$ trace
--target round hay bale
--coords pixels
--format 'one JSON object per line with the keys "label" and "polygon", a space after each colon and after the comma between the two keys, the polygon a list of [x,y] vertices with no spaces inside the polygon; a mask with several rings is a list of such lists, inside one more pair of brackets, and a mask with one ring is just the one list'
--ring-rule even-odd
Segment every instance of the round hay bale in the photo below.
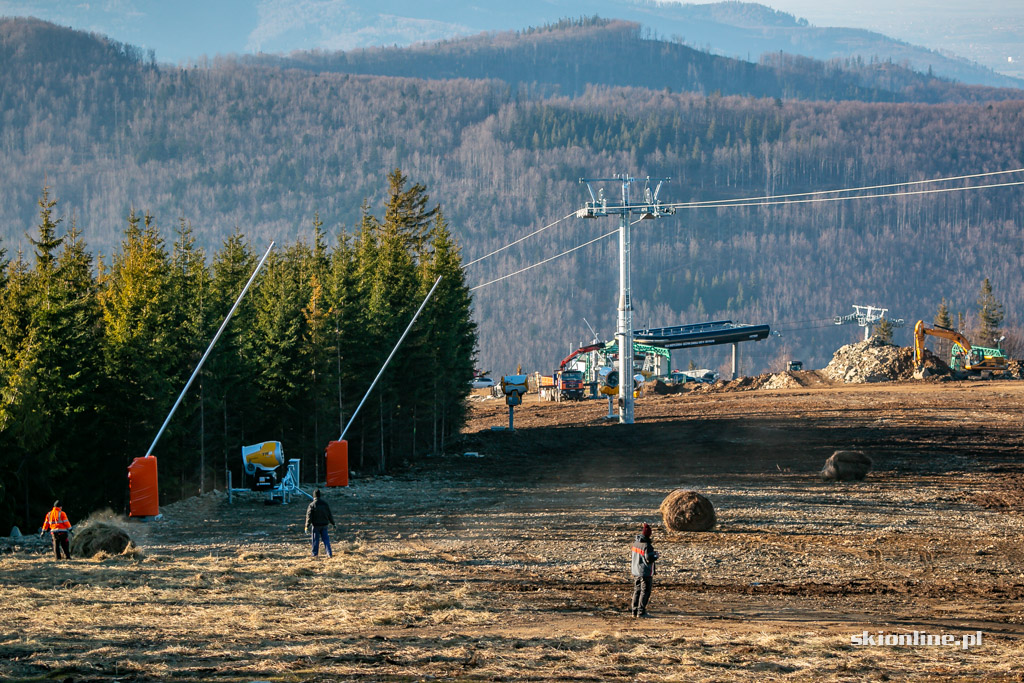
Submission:
{"label": "round hay bale", "polygon": [[666,528],[673,532],[690,531],[706,531],[712,529],[716,523],[716,514],[710,501],[700,494],[690,490],[676,489],[664,499],[659,508]]}
{"label": "round hay bale", "polygon": [[840,481],[863,480],[871,469],[873,460],[862,451],[854,450],[837,450],[827,459],[821,474],[822,479],[829,481]]}
{"label": "round hay bale", "polygon": [[101,552],[116,555],[122,554],[133,542],[129,535],[120,527],[104,522],[96,522],[74,532],[70,545],[72,557],[92,557]]}

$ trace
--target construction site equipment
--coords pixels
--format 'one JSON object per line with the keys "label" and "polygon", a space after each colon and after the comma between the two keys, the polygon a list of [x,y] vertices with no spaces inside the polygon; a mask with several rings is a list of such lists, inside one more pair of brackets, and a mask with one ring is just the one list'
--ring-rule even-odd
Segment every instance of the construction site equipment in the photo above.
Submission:
{"label": "construction site equipment", "polygon": [[790,360],[787,366],[787,370],[791,372],[800,371],[803,369],[803,365],[802,361]]}
{"label": "construction site equipment", "polygon": [[271,441],[241,448],[243,464],[246,473],[254,477],[250,489],[233,488],[231,470],[228,471],[228,485],[229,503],[233,501],[233,493],[252,491],[266,491],[268,504],[278,502],[288,504],[292,495],[297,493],[312,499],[311,495],[299,487],[301,460],[290,458],[279,482],[280,467],[284,465],[283,448],[279,442]]}
{"label": "construction site equipment", "polygon": [[573,360],[583,354],[601,350],[607,345],[603,342],[594,342],[571,352],[562,359],[554,376],[553,389],[549,394],[549,398],[557,401],[564,400],[583,400],[586,381],[584,371],[575,369],[565,369]]}
{"label": "construction site equipment", "polygon": [[241,450],[244,469],[245,473],[253,477],[253,490],[269,490],[277,485],[277,468],[284,464],[283,447],[279,441],[268,441],[250,446],[243,446]]}
{"label": "construction site equipment", "polygon": [[130,517],[154,517],[159,516],[159,505],[157,460],[155,456],[150,455],[145,457],[138,457],[134,459],[128,469],[128,475],[130,494],[129,511]]}
{"label": "construction site equipment", "polygon": [[[153,451],[169,423],[173,415],[226,327],[238,306],[263,266],[276,242],[272,241],[232,306],[197,365],[182,391],[168,414],[147,452],[147,457],[153,457]],[[158,509],[158,495],[154,494],[154,501],[139,502],[139,509]],[[130,488],[130,516],[150,516],[159,514],[158,512],[136,515],[134,511],[135,507]],[[152,465],[154,469],[153,481],[156,482],[156,461],[154,457]],[[131,468],[129,468],[129,484],[131,481]],[[205,468],[201,461],[200,472]]]}
{"label": "construction site equipment", "polygon": [[326,485],[329,487],[343,487],[348,486],[349,482],[348,455],[348,442],[343,440],[341,441],[331,441],[326,448]]}
{"label": "construction site equipment", "polygon": [[513,412],[514,406],[522,404],[522,396],[527,393],[528,383],[528,376],[524,374],[503,376],[501,383],[501,388],[506,398],[506,403],[509,408],[509,430],[514,430],[514,414]]}
{"label": "construction site equipment", "polygon": [[939,326],[929,327],[921,319],[915,324],[915,365],[918,373],[923,369],[925,342],[926,335],[947,339],[953,342],[949,364],[950,368],[957,371],[961,370],[973,373],[987,372],[998,373],[1008,371],[1008,360],[1004,352],[1000,349],[976,346],[972,345],[965,337],[955,330]]}

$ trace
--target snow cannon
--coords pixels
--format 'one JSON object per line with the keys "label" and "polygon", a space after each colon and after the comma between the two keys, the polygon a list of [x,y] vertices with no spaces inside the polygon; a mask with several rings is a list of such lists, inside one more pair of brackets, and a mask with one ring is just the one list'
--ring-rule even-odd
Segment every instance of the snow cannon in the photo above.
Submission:
{"label": "snow cannon", "polygon": [[501,386],[502,390],[506,398],[506,404],[510,406],[520,405],[522,402],[522,397],[527,391],[527,375],[508,375],[502,377]]}
{"label": "snow cannon", "polygon": [[607,396],[614,396],[619,394],[619,375],[618,371],[610,367],[601,367],[598,371],[599,377],[600,393]]}
{"label": "snow cannon", "polygon": [[245,473],[255,477],[253,485],[253,490],[269,490],[277,484],[277,468],[284,464],[284,460],[282,444],[276,441],[270,441],[242,447],[242,456]]}

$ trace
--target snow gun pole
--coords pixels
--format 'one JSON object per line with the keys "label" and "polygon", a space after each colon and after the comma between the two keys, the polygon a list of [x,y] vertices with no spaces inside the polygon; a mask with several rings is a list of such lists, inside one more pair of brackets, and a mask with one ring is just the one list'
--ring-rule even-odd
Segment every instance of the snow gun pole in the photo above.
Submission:
{"label": "snow gun pole", "polygon": [[276,242],[272,241],[268,248],[222,323],[175,403],[148,450],[147,455],[151,454],[185,395],[216,343],[228,324],[238,306],[264,264]]}
{"label": "snow gun pole", "polygon": [[388,365],[399,348],[415,322],[436,289],[442,278],[440,275],[433,285],[395,346],[388,357],[354,412],[338,439],[338,441],[344,440],[345,435],[353,423],[359,411],[367,399]]}

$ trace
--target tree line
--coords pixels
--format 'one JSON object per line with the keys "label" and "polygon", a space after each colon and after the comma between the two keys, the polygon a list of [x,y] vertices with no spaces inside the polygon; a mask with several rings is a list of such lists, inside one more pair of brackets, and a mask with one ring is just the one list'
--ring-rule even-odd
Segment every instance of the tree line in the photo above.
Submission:
{"label": "tree line", "polygon": [[[351,469],[378,472],[444,449],[463,421],[477,340],[458,246],[440,206],[431,206],[426,189],[397,170],[388,175],[382,218],[364,208],[360,224],[352,232],[340,231],[333,247],[318,215],[312,221],[311,236],[274,249],[156,448],[162,500],[166,501],[225,486],[228,469],[241,481],[240,446],[268,440],[281,440],[286,458],[300,458],[304,481],[323,481],[322,454],[329,440],[336,440],[385,359],[437,277],[441,283],[348,433]],[[105,505],[121,511],[127,500],[127,465],[145,452],[216,331],[254,269],[262,251],[236,229],[208,259],[190,223],[181,217],[168,235],[150,213],[130,212],[120,244],[107,259],[92,256],[75,221],[59,215],[58,202],[44,187],[30,251],[10,255],[0,248],[0,518],[31,528],[55,495],[82,511]]]}

